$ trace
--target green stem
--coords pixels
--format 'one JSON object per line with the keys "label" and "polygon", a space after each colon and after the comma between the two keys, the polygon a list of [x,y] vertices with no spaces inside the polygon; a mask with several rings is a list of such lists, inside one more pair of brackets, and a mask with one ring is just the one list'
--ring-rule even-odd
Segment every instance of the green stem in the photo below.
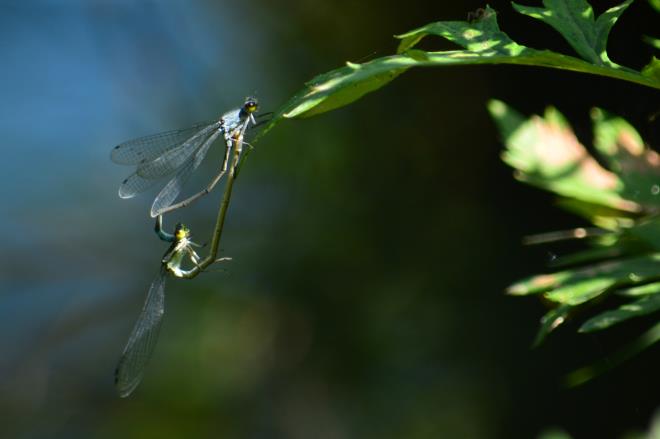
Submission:
{"label": "green stem", "polygon": [[[190,270],[183,272],[181,278],[191,279],[195,277],[216,261],[219,245],[230,200],[235,179],[237,175],[237,167],[240,157],[240,149],[235,143],[233,159],[228,172],[227,179],[223,196],[218,213],[214,230],[212,236],[209,253],[200,263]],[[242,142],[242,135],[241,139],[236,142]]]}

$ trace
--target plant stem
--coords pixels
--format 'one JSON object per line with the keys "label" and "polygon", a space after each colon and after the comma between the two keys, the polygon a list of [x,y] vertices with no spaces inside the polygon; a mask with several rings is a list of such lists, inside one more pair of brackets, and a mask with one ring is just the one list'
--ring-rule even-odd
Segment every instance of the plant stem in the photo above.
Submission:
{"label": "plant stem", "polygon": [[234,143],[232,161],[227,175],[227,179],[223,196],[221,202],[212,236],[209,254],[192,269],[182,273],[182,278],[191,279],[195,277],[216,261],[221,236],[230,200],[234,182],[237,175],[237,167],[241,154],[240,155],[243,139],[243,133],[240,133]]}

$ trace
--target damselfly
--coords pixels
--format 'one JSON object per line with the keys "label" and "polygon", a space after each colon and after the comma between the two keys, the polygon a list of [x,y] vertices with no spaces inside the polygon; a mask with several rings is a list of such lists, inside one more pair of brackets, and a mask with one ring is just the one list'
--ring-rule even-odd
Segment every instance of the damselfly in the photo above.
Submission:
{"label": "damselfly", "polygon": [[161,239],[172,244],[162,257],[160,270],[152,282],[148,292],[144,305],[121,356],[115,372],[115,384],[120,397],[128,397],[141,381],[146,366],[154,351],[164,312],[164,294],[165,282],[168,276],[182,277],[187,271],[180,267],[186,255],[196,265],[199,261],[199,257],[193,247],[198,245],[191,241],[189,228],[180,223],[176,225],[174,234],[170,234],[162,230],[162,217],[158,216],[155,229]]}
{"label": "damselfly", "polygon": [[[124,198],[131,198],[151,187],[163,178],[170,177],[168,182],[154,199],[151,209],[151,216],[155,217],[187,205],[211,191],[226,172],[231,151],[234,146],[242,147],[244,135],[250,123],[256,126],[255,115],[258,109],[258,101],[249,96],[241,107],[227,112],[217,120],[198,124],[186,129],[171,131],[139,138],[121,144],[112,149],[111,158],[115,163],[126,165],[137,165],[136,171],[123,181],[119,189],[119,197]],[[179,195],[184,185],[206,156],[211,145],[221,135],[225,142],[225,153],[221,170],[206,188],[194,195],[176,204],[172,204]],[[242,139],[237,143],[235,139]]]}

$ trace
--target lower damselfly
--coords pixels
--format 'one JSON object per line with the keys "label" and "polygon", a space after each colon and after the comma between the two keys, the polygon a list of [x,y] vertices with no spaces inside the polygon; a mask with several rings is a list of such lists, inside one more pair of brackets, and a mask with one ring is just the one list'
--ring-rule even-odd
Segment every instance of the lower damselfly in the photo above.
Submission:
{"label": "lower damselfly", "polygon": [[[195,200],[210,192],[226,172],[232,148],[242,148],[244,136],[250,124],[256,126],[255,114],[259,108],[256,98],[248,97],[241,107],[226,112],[217,120],[196,124],[189,128],[165,132],[128,141],[113,148],[110,158],[116,163],[126,165],[136,165],[136,171],[123,181],[119,189],[119,197],[124,198],[131,198],[155,185],[159,181],[169,178],[167,183],[158,194],[152,204],[150,214],[154,217],[188,205]],[[225,152],[220,171],[205,189],[186,199],[173,205],[184,185],[206,156],[211,146],[217,138],[222,136],[225,144]]]}
{"label": "lower damselfly", "polygon": [[161,258],[160,269],[150,286],[143,308],[133,329],[116,368],[115,373],[115,384],[120,397],[127,397],[132,393],[141,381],[145,368],[154,351],[162,321],[164,313],[164,292],[166,279],[170,276],[183,277],[187,271],[181,267],[183,260],[187,256],[193,264],[197,265],[200,259],[193,247],[200,246],[190,240],[190,230],[184,225],[180,223],[176,225],[174,234],[167,233],[162,228],[162,216],[157,216],[155,231],[161,239],[172,244]]}

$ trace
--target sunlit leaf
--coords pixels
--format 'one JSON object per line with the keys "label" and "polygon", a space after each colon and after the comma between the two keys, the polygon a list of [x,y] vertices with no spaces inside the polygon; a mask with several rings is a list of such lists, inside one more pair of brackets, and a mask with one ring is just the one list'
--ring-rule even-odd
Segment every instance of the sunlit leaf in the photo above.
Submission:
{"label": "sunlit leaf", "polygon": [[620,193],[623,197],[651,209],[658,205],[660,194],[660,155],[654,151],[647,148],[638,132],[626,121],[619,117],[613,116],[600,109],[596,108],[591,113],[594,126],[594,145],[603,158],[606,159],[609,168],[618,175],[623,186]]}
{"label": "sunlit leaf", "polygon": [[654,282],[645,285],[617,290],[616,293],[623,296],[635,297],[660,293],[660,282]]}
{"label": "sunlit leaf", "polygon": [[595,20],[593,10],[586,0],[543,0],[545,8],[526,6],[513,3],[514,8],[519,12],[547,23],[560,33],[564,38],[582,58],[596,65],[605,65],[617,68],[621,67],[611,61],[606,53],[607,40],[611,29],[625,9],[631,4],[633,0],[628,0],[623,3],[608,10]]}
{"label": "sunlit leaf", "polygon": [[510,37],[500,30],[496,17],[496,12],[491,8],[487,6],[482,19],[471,22],[453,21],[435,22],[398,36],[402,40],[396,52],[403,53],[413,47],[426,36],[439,36],[475,53],[481,53],[505,55],[518,55],[525,51],[525,47],[514,42]]}
{"label": "sunlit leaf", "polygon": [[577,270],[570,270],[570,274],[565,281],[559,283],[550,291],[546,292],[544,296],[549,300],[572,305],[581,304],[598,296],[615,286],[646,282],[660,274],[660,254],[610,261],[590,266]]}
{"label": "sunlit leaf", "polygon": [[[261,135],[286,118],[299,118],[312,116],[344,106],[385,85],[408,69],[414,67],[438,67],[456,65],[487,64],[513,64],[554,68],[604,76],[628,81],[654,88],[660,89],[660,78],[656,78],[653,70],[647,70],[646,76],[632,69],[620,67],[610,61],[605,51],[608,33],[619,16],[632,0],[628,0],[623,4],[609,10],[594,21],[593,16],[580,19],[589,25],[579,34],[581,42],[575,44],[585,55],[582,59],[546,50],[535,50],[514,41],[499,28],[496,11],[488,7],[479,19],[471,21],[442,21],[429,24],[398,36],[401,40],[398,50],[398,54],[375,59],[365,63],[349,63],[345,66],[317,76],[310,81],[277,111]],[[434,51],[423,51],[414,47],[425,37],[439,37],[455,43],[464,50]],[[561,20],[573,20],[573,7],[568,14],[559,14]],[[574,23],[564,23],[560,29],[576,28]],[[518,9],[530,12],[536,9],[515,5]],[[590,12],[590,7],[584,1],[567,3],[584,3]],[[559,4],[565,2],[553,0]]]}
{"label": "sunlit leaf", "polygon": [[[600,228],[612,231],[617,231],[624,227],[633,227],[635,212],[626,211],[580,200],[569,198],[560,198],[556,200],[556,205],[565,210],[573,213],[587,220],[591,223]],[[609,245],[602,241],[598,244]],[[608,244],[613,245],[615,240]]]}
{"label": "sunlit leaf", "polygon": [[[652,57],[651,61],[641,70],[642,75],[656,81],[660,80],[660,61],[657,57]],[[658,48],[660,48],[660,40],[655,40],[658,44]]]}
{"label": "sunlit leaf", "polygon": [[623,184],[618,176],[600,165],[574,135],[568,124],[557,110],[551,107],[547,109],[543,118],[537,116],[524,120],[516,116],[515,112],[499,101],[491,101],[489,108],[492,116],[501,128],[506,148],[502,155],[503,160],[518,171],[515,175],[517,179],[543,188],[561,195],[623,211],[635,212],[641,210],[637,204],[623,198],[618,194],[624,190]]}
{"label": "sunlit leaf", "polygon": [[557,287],[571,277],[572,273],[568,271],[557,272],[557,273],[537,275],[527,278],[510,285],[507,289],[507,294],[514,295],[527,295],[545,292]]}
{"label": "sunlit leaf", "polygon": [[344,67],[316,77],[306,84],[306,92],[301,96],[292,98],[293,104],[281,110],[282,116],[287,118],[302,117],[308,117],[346,105],[358,99],[364,95],[383,86],[405,71],[410,66],[405,64],[415,61],[408,57],[391,57],[387,58],[381,58],[365,64],[357,64],[349,63]]}
{"label": "sunlit leaf", "polygon": [[578,305],[599,295],[615,286],[622,286],[646,282],[660,274],[660,253],[650,255],[609,261],[580,268],[533,276],[518,282],[510,286],[507,291],[510,295],[525,295],[543,293],[546,298],[553,301],[570,305]]}
{"label": "sunlit leaf", "polygon": [[[648,36],[644,36],[643,35],[642,40],[656,49],[660,50],[660,39]],[[652,60],[650,64],[657,62],[657,58],[652,58]],[[648,75],[648,71],[647,73],[643,68],[642,73],[643,75]],[[657,78],[657,75],[650,75],[652,76],[656,76]]]}
{"label": "sunlit leaf", "polygon": [[[559,194],[559,206],[585,218],[599,228],[583,227],[534,235],[523,240],[527,244],[555,243],[561,240],[582,240],[591,248],[555,257],[550,263],[552,268],[567,267],[571,268],[529,277],[513,284],[506,291],[513,295],[542,294],[545,299],[560,304],[543,316],[535,344],[539,344],[551,330],[564,321],[574,307],[599,300],[605,303],[610,292],[625,297],[636,297],[635,301],[602,312],[583,324],[580,331],[589,332],[605,329],[628,319],[660,311],[660,185],[660,156],[646,146],[638,132],[625,120],[597,108],[592,111],[595,151],[601,155],[597,160],[577,139],[561,114],[553,108],[549,108],[543,117],[536,116],[526,119],[501,101],[490,101],[488,108],[500,131],[506,146],[502,159],[515,169],[516,179]],[[569,376],[570,385],[575,385],[589,380],[615,363],[623,361],[659,339],[660,324],[616,356],[617,360],[612,363],[603,362],[578,370]]]}

